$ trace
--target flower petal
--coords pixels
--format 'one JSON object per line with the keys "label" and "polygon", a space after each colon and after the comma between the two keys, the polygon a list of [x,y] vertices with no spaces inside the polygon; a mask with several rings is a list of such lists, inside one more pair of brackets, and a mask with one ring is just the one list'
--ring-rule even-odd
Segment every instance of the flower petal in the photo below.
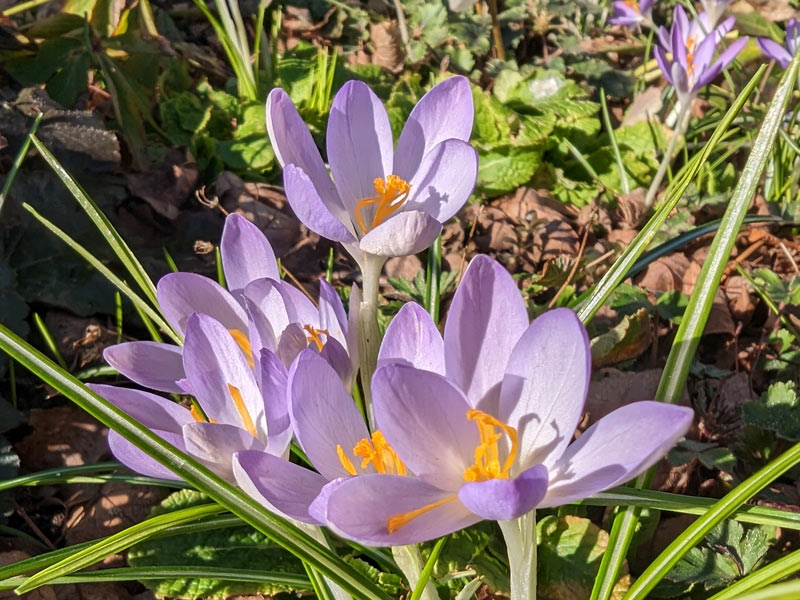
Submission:
{"label": "flower petal", "polygon": [[334,369],[340,377],[346,388],[351,389],[354,375],[351,360],[347,352],[341,344],[336,339],[331,337],[325,343],[320,354]]}
{"label": "flower petal", "polygon": [[[287,309],[284,298],[280,291],[281,281],[270,279],[260,279],[249,284],[245,290],[245,297],[259,309],[268,322],[273,335],[278,338],[291,321]],[[263,347],[268,347],[264,343]]]}
{"label": "flower petal", "polygon": [[[226,328],[208,315],[194,314],[187,321],[184,351],[184,365],[191,390],[208,417],[220,423],[241,427],[246,426],[246,416],[240,411],[230,389],[230,385],[237,389],[251,421],[257,427],[264,419],[264,410],[263,399],[256,383],[254,373],[234,339]],[[266,432],[260,431],[260,436]]]}
{"label": "flower petal", "polygon": [[695,88],[697,90],[708,84],[712,81],[726,68],[731,64],[738,54],[744,47],[748,43],[749,37],[743,37],[731,43],[729,47],[723,52],[720,55],[717,59],[699,78]]}
{"label": "flower petal", "polygon": [[380,100],[365,83],[353,80],[345,83],[336,95],[331,106],[326,135],[327,153],[333,178],[343,205],[351,215],[355,214],[356,205],[360,200],[375,196],[374,179],[383,178],[392,173],[393,141],[388,115]]}
{"label": "flower petal", "polygon": [[329,336],[338,340],[343,347],[347,348],[347,335],[348,327],[347,316],[341,298],[338,293],[334,288],[325,278],[319,280],[319,327],[327,331]]}
{"label": "flower petal", "polygon": [[571,440],[582,414],[591,374],[591,356],[588,336],[584,327],[573,311],[565,307],[549,311],[536,318],[520,339],[511,354],[501,388],[499,418],[518,430],[520,469],[524,470],[549,459],[548,464],[560,457]]}
{"label": "flower petal", "polygon": [[161,278],[157,286],[157,293],[159,305],[168,322],[181,334],[185,336],[187,319],[194,313],[201,313],[211,316],[229,330],[247,331],[247,316],[244,310],[231,294],[215,281],[200,274],[180,272],[168,274]]}
{"label": "flower petal", "polygon": [[442,337],[428,312],[419,305],[413,302],[408,302],[400,309],[387,328],[379,352],[377,362],[378,366],[397,363],[445,375],[444,345]]}
{"label": "flower petal", "polygon": [[770,39],[764,38],[758,38],[757,43],[763,54],[769,58],[775,60],[785,69],[791,61],[792,55],[784,47]]}
{"label": "flower petal", "polygon": [[274,512],[301,522],[317,525],[322,524],[308,514],[309,505],[316,498],[327,481],[323,476],[315,472],[266,453],[254,451],[241,451],[233,456],[233,470],[237,484],[249,495],[257,500]]}
{"label": "flower petal", "polygon": [[449,312],[444,331],[445,358],[447,377],[459,385],[471,405],[491,414],[496,414],[496,404],[499,397],[500,385],[508,360],[517,341],[529,325],[528,315],[521,295],[512,277],[500,263],[484,255],[478,255],[471,261],[455,294]]}
{"label": "flower petal", "polygon": [[182,347],[169,344],[147,341],[137,341],[118,344],[104,348],[103,356],[107,363],[133,382],[152,389],[169,393],[183,393],[176,381],[185,378],[182,359]]}
{"label": "flower petal", "polygon": [[273,353],[266,350],[261,350],[259,365],[261,374],[260,385],[264,403],[268,437],[268,442],[266,451],[277,456],[283,456],[288,450],[293,434],[289,417],[287,391],[288,381],[288,372],[282,361]]}
{"label": "flower petal", "polygon": [[251,281],[265,277],[279,279],[279,271],[274,252],[268,240],[261,230],[241,215],[233,213],[227,216],[220,245],[223,268],[228,289],[234,292],[242,292]]}
{"label": "flower petal", "polygon": [[426,154],[410,183],[411,187],[409,198],[404,206],[405,210],[419,210],[433,217],[443,224],[456,214],[465,204],[474,188],[478,170],[478,156],[476,150],[467,142],[455,139],[449,139],[438,144]]}
{"label": "flower petal", "polygon": [[470,510],[485,519],[506,521],[518,518],[534,509],[547,493],[548,473],[547,468],[543,465],[536,465],[512,479],[491,479],[484,481],[467,483],[461,487],[458,494],[459,500]]}
{"label": "flower petal", "polygon": [[293,165],[302,170],[309,178],[319,196],[332,214],[339,219],[347,219],[347,214],[309,130],[298,113],[287,93],[279,87],[270,92],[266,105],[266,121],[269,137],[276,156],[281,166]]}
{"label": "flower petal", "polygon": [[474,452],[480,441],[477,426],[465,417],[470,407],[463,395],[452,383],[441,375],[398,364],[392,364],[378,368],[372,379],[373,405],[376,423],[401,460],[418,476],[444,489],[456,491],[464,483],[463,474],[474,461]]}
{"label": "flower petal", "polygon": [[568,447],[565,453],[550,469],[550,482],[547,494],[539,506],[543,508],[565,504],[591,495],[623,483],[639,475],[663,457],[690,428],[694,412],[688,408],[651,401],[644,401],[630,404],[614,411],[593,425]]}
{"label": "flower petal", "polygon": [[[108,442],[110,450],[115,459],[133,471],[147,476],[173,480],[181,480],[178,476],[169,469],[128,441],[115,431],[111,430],[108,436]],[[179,433],[163,431],[158,429],[152,429],[151,431],[179,450],[186,452],[182,435]]]}
{"label": "flower petal", "polygon": [[145,391],[134,389],[102,384],[87,384],[90,389],[108,401],[131,417],[150,429],[158,429],[169,433],[180,434],[183,424],[195,422],[189,410],[170,400]]}
{"label": "flower petal", "polygon": [[441,231],[441,222],[421,211],[405,211],[396,214],[364,235],[360,240],[359,247],[362,251],[373,255],[389,257],[396,256],[406,256],[420,252],[432,244]]}
{"label": "flower petal", "polygon": [[187,452],[196,457],[221,477],[231,482],[235,481],[233,473],[232,459],[233,454],[241,450],[250,450],[263,451],[265,447],[263,443],[238,426],[217,423],[195,422],[184,425],[183,434]]}
{"label": "flower petal", "polygon": [[303,170],[295,165],[288,165],[284,168],[283,175],[284,186],[287,200],[298,219],[311,230],[324,238],[345,243],[354,243],[356,238],[353,234],[353,226],[350,217],[345,213],[337,216],[321,198],[311,180]]}
{"label": "flower petal", "polygon": [[337,446],[341,446],[348,456],[359,441],[369,437],[369,432],[353,400],[336,372],[325,359],[311,349],[301,352],[289,371],[288,388],[290,418],[298,441],[316,469],[329,480],[348,475],[338,458]]}
{"label": "flower petal", "polygon": [[[470,511],[450,492],[444,491],[417,478],[377,474],[367,474],[337,482],[334,490],[329,494],[326,513],[328,526],[341,536],[372,546],[393,546],[411,544],[438,538],[476,523],[482,519]],[[392,532],[387,531],[389,519],[438,504],[435,508],[430,508]]]}
{"label": "flower petal", "polygon": [[449,139],[468,141],[472,130],[474,111],[472,92],[468,80],[462,76],[454,76],[446,79],[436,85],[421,98],[412,111],[405,124],[398,140],[394,157],[393,172],[406,180],[412,180],[424,157],[438,144]]}

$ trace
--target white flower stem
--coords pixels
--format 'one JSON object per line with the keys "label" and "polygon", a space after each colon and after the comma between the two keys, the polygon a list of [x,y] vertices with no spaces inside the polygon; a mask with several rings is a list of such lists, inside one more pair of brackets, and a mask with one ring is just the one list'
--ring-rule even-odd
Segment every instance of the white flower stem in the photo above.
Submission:
{"label": "white flower stem", "polygon": [[536,520],[535,511],[532,511],[513,521],[500,521],[499,524],[505,540],[508,554],[510,574],[510,600],[536,600],[537,543],[536,538]]}
{"label": "white flower stem", "polygon": [[[424,562],[417,545],[392,546],[392,553],[396,563],[408,580],[411,590],[415,590],[424,566]],[[435,587],[429,579],[424,588],[421,596],[421,600],[440,600]]]}
{"label": "white flower stem", "polygon": [[670,138],[666,152],[665,152],[656,174],[646,194],[644,201],[644,207],[649,210],[653,205],[661,183],[672,160],[678,141],[685,133],[689,123],[691,99],[687,99],[685,102],[681,102],[677,120],[676,127]]}
{"label": "white flower stem", "polygon": [[363,286],[361,303],[359,315],[359,345],[361,380],[366,416],[371,429],[375,429],[370,387],[372,376],[376,368],[377,358],[380,347],[380,332],[377,319],[380,274],[386,259],[383,257],[366,255],[361,265]]}

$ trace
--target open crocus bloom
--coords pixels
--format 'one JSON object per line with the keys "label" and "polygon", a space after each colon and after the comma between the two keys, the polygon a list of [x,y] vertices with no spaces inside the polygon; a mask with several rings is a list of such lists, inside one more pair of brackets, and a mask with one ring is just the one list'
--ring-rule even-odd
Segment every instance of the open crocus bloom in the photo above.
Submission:
{"label": "open crocus bloom", "polygon": [[[228,291],[212,279],[199,274],[182,272],[168,274],[159,281],[157,288],[158,302],[167,320],[179,334],[185,335],[187,321],[192,314],[200,313],[209,315],[224,325],[240,343],[247,343],[248,319],[242,296],[244,289],[250,282],[262,278],[279,279],[279,269],[271,245],[259,229],[242,216],[232,213],[226,219],[220,246],[222,260]],[[104,358],[112,366],[129,379],[145,387],[168,393],[184,393],[177,382],[185,377],[181,346],[148,341],[119,343],[104,350]]]}
{"label": "open crocus bloom", "polygon": [[787,68],[793,58],[800,48],[800,22],[793,18],[787,22],[785,47],[780,45],[772,40],[765,38],[758,38],[758,44],[763,53],[768,57],[778,62],[783,68]]}
{"label": "open crocus bloom", "polygon": [[428,315],[418,305],[406,304],[387,330],[372,387],[375,416],[386,456],[396,457],[394,471],[339,479],[325,486],[312,507],[315,517],[343,536],[370,545],[403,545],[436,538],[484,519],[512,520],[536,508],[569,503],[625,482],[652,466],[689,428],[694,413],[687,408],[654,402],[639,402],[624,407],[601,419],[570,444],[582,414],[590,375],[590,353],[586,331],[573,313],[565,308],[547,312],[529,325],[524,303],[510,275],[496,261],[478,256],[470,265],[454,299],[442,340]]}
{"label": "open crocus bloom", "polygon": [[644,24],[648,26],[652,26],[652,8],[655,0],[619,0],[614,2],[613,6],[614,10],[614,17],[609,19],[609,23],[616,25],[627,27],[633,27]]}
{"label": "open crocus bloom", "polygon": [[717,45],[732,28],[735,19],[729,18],[716,27],[705,12],[690,22],[683,8],[679,5],[675,7],[672,29],[660,28],[658,34],[659,41],[654,50],[657,61],[664,76],[675,89],[680,102],[685,104],[714,79],[728,66],[747,43],[747,37],[737,39],[713,61]]}
{"label": "open crocus bloom", "polygon": [[[186,324],[191,315],[197,313],[209,315],[224,326],[245,354],[257,377],[260,371],[256,366],[261,350],[265,349],[280,356],[287,368],[300,349],[310,345],[320,350],[335,365],[345,380],[351,382],[357,361],[356,342],[347,336],[357,328],[349,326],[342,302],[335,290],[327,281],[320,280],[320,295],[318,308],[297,288],[280,280],[278,265],[269,241],[257,227],[240,215],[232,214],[226,218],[220,248],[228,291],[212,279],[195,273],[171,273],[160,279],[157,289],[159,305],[170,324],[183,336],[186,332]],[[109,346],[103,353],[108,363],[134,382],[154,390],[171,393],[184,393],[179,383],[185,376],[182,348],[176,345],[147,341],[138,341]]]}
{"label": "open crocus bloom", "polygon": [[[286,453],[292,435],[285,398],[286,370],[274,356],[265,351],[260,358],[260,387],[247,359],[225,326],[206,315],[194,314],[186,321],[183,365],[186,377],[179,383],[184,393],[189,393],[195,397],[203,412],[187,409],[168,399],[143,391],[106,385],[91,385],[92,389],[158,435],[181,450],[191,455],[228,480],[233,480],[231,457],[239,450],[255,450],[282,456]],[[130,469],[146,475],[176,479],[173,473],[112,430],[109,434],[109,445],[115,457]]]}
{"label": "open crocus bloom", "polygon": [[708,22],[712,27],[718,23],[727,8],[731,3],[732,0],[701,0],[701,4],[703,8],[703,12],[708,16]]}
{"label": "open crocus bloom", "polygon": [[405,473],[404,468],[379,432],[370,433],[348,390],[330,363],[311,349],[304,349],[299,355],[288,373],[287,393],[291,423],[298,442],[318,473],[264,452],[252,451],[239,451],[234,458],[234,471],[238,485],[250,495],[280,514],[308,524],[325,524],[310,506],[328,482],[365,473]]}
{"label": "open crocus bloom", "polygon": [[297,216],[308,228],[322,236],[345,245],[357,261],[364,264],[366,254],[384,257],[414,254],[428,247],[440,232],[443,223],[455,215],[468,199],[477,178],[477,154],[467,141],[471,133],[473,118],[472,94],[467,79],[457,76],[445,80],[432,88],[413,109],[394,148],[388,113],[368,85],[358,81],[348,81],[335,96],[328,121],[326,137],[330,176],[308,129],[284,90],[276,89],[269,94],[266,107],[268,133],[277,157],[284,170],[284,185],[288,201]]}

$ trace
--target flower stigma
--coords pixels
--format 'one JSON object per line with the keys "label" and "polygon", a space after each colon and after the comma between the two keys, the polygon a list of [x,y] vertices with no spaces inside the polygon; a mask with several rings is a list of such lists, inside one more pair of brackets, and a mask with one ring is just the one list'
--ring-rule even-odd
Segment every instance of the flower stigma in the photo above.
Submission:
{"label": "flower stigma", "polygon": [[386,525],[387,533],[392,533],[403,527],[413,520],[434,509],[444,505],[456,499],[456,496],[451,496],[405,513],[400,513],[389,518]]}
{"label": "flower stigma", "polygon": [[[410,188],[410,184],[400,177],[393,174],[385,178],[375,178],[373,182],[376,196],[363,199],[356,204],[355,211],[356,222],[364,234],[382,223],[402,206],[408,198]],[[371,224],[367,227],[362,213],[365,208],[375,205],[375,210]]]}
{"label": "flower stigma", "polygon": [[315,329],[311,324],[307,324],[302,328],[309,334],[305,337],[309,343],[313,342],[316,346],[318,351],[322,351],[324,344],[321,338],[321,335],[329,336],[329,333],[327,329]]}
{"label": "flower stigma", "polygon": [[[372,432],[371,438],[363,438],[353,447],[353,455],[362,459],[360,467],[363,471],[371,464],[378,473],[385,474],[393,474],[403,476],[407,474],[406,467],[380,431]],[[337,445],[337,454],[341,464],[347,473],[354,476],[359,474],[356,467],[347,455],[341,445]]]}
{"label": "flower stigma", "polygon": [[228,389],[237,410],[241,418],[244,429],[254,437],[258,437],[256,429],[253,421],[242,398],[240,390],[236,387],[228,383]]}
{"label": "flower stigma", "polygon": [[245,356],[248,364],[251,368],[254,368],[254,361],[251,346],[247,337],[243,332],[237,329],[228,329],[229,332]]}
{"label": "flower stigma", "polygon": [[[463,474],[465,481],[470,482],[483,481],[500,478],[507,479],[516,456],[518,443],[517,431],[494,417],[480,410],[471,409],[466,412],[467,419],[475,422],[480,436],[480,443],[476,448],[474,452],[475,463],[466,469]],[[500,461],[500,453],[498,443],[503,439],[504,435],[508,437],[510,444],[510,449],[502,465]]]}

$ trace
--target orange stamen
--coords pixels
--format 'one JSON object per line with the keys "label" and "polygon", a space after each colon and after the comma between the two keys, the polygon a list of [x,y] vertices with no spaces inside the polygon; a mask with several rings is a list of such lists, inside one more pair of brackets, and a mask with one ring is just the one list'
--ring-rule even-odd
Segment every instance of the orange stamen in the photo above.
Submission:
{"label": "orange stamen", "polygon": [[241,418],[244,429],[254,437],[258,437],[256,429],[253,421],[242,398],[240,390],[236,387],[228,383],[228,389],[237,410]]}
{"label": "orange stamen", "polygon": [[237,329],[228,329],[229,332],[244,354],[249,366],[254,369],[254,362],[252,349],[248,338],[243,332]]}
{"label": "orange stamen", "polygon": [[368,465],[372,465],[378,473],[387,474],[394,474],[405,476],[407,472],[404,464],[379,430],[372,433],[371,439],[364,438],[357,443],[353,450],[353,455],[362,457],[361,469],[365,469]]}
{"label": "orange stamen", "polygon": [[352,476],[356,476],[358,473],[355,467],[350,459],[346,454],[343,449],[341,445],[337,445],[337,454],[341,464],[345,471]]}
{"label": "orange stamen", "polygon": [[[477,425],[480,437],[480,443],[476,448],[474,452],[475,463],[464,471],[464,479],[469,482],[480,481],[500,478],[507,479],[516,457],[518,442],[517,431],[494,417],[480,410],[471,409],[466,412],[467,419],[474,421]],[[505,433],[510,442],[510,449],[501,467],[498,442],[503,439]]]}
{"label": "orange stamen", "polygon": [[431,503],[414,510],[392,516],[387,521],[387,533],[392,533],[405,526],[411,521],[428,512],[434,509],[444,505],[456,499],[456,495],[436,502]]}
{"label": "orange stamen", "polygon": [[329,333],[327,329],[316,329],[307,323],[303,328],[309,335],[307,335],[307,342],[313,342],[317,347],[318,351],[322,351],[324,344],[321,338],[321,335],[329,336]]}
{"label": "orange stamen", "polygon": [[190,408],[190,413],[196,422],[207,422],[206,418],[202,415],[197,405],[193,403]]}
{"label": "orange stamen", "polygon": [[[400,177],[393,174],[384,179],[378,178],[373,180],[376,196],[363,199],[357,203],[355,210],[356,221],[363,234],[375,228],[400,208],[408,198],[410,188],[410,184]],[[372,205],[376,206],[374,215],[369,228],[365,223],[362,211]]]}

